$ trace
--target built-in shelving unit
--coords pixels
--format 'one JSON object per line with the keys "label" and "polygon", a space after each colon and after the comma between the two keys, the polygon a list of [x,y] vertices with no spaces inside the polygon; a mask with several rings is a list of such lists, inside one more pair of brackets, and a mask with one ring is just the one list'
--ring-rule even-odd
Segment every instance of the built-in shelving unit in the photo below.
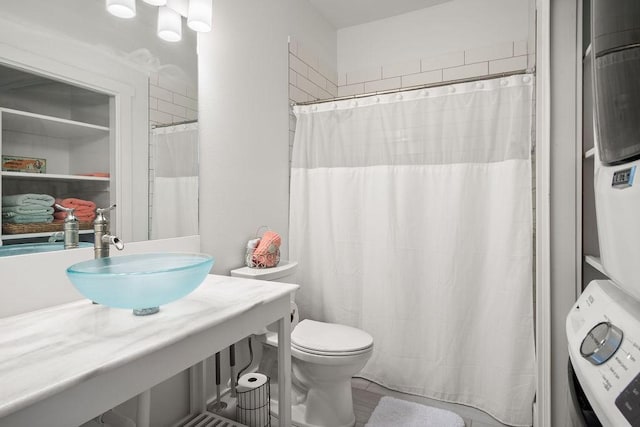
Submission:
{"label": "built-in shelving unit", "polygon": [[[109,124],[110,96],[0,65],[0,82],[5,89],[0,94],[0,151],[3,156],[44,159],[42,172],[0,170],[0,189],[3,196],[27,193],[48,194],[58,199],[75,198],[93,201],[99,206],[109,206],[111,198],[111,156],[112,136]],[[9,232],[5,229],[1,237],[2,241],[7,244],[24,239],[31,241],[45,241],[53,232],[39,232],[44,228],[39,227],[25,227],[26,232],[22,234],[19,226],[13,226]],[[81,234],[91,234],[93,230],[80,230]]]}
{"label": "built-in shelving unit", "polygon": [[68,141],[75,141],[94,136],[101,136],[108,135],[109,131],[108,127],[51,116],[0,107],[0,112],[2,112],[2,126],[3,130],[25,134],[30,134],[62,139]]}
{"label": "built-in shelving unit", "polygon": [[101,177],[77,175],[50,174],[44,173],[40,174],[21,172],[16,172],[2,171],[0,174],[4,179],[38,180],[79,181],[84,181],[107,182],[111,181],[109,177]]}

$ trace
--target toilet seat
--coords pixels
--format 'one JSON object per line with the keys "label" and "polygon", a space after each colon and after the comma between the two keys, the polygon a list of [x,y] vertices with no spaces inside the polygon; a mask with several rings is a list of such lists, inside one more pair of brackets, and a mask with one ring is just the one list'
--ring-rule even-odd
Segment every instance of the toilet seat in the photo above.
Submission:
{"label": "toilet seat", "polygon": [[373,339],[371,335],[359,329],[344,325],[314,321],[309,319],[304,319],[295,328],[291,334],[291,348],[303,353],[320,356],[354,356],[370,352],[373,345]]}

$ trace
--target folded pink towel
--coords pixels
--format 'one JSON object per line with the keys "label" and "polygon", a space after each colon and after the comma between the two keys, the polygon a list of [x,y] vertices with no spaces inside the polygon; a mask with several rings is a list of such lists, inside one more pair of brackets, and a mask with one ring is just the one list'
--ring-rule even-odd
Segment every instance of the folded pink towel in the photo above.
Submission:
{"label": "folded pink towel", "polygon": [[[66,208],[75,208],[74,215],[77,217],[78,221],[85,222],[90,222],[94,220],[96,216],[95,210],[97,205],[91,201],[74,198],[68,198],[64,199],[56,199],[56,203]],[[68,213],[64,211],[56,211],[54,215],[56,222],[64,220]]]}
{"label": "folded pink towel", "polygon": [[92,210],[96,210],[96,205],[94,202],[75,198],[67,198],[62,200],[59,204],[67,208],[76,208],[76,212],[80,208],[88,208]]}
{"label": "folded pink towel", "polygon": [[278,262],[278,257],[279,247],[281,243],[281,238],[278,233],[271,231],[266,231],[260,240],[260,241],[253,253],[253,263],[260,267],[275,267]]}

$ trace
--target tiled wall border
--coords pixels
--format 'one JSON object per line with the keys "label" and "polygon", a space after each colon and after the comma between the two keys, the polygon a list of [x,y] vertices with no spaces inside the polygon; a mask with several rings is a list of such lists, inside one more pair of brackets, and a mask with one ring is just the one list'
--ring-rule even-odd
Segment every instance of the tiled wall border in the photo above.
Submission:
{"label": "tiled wall border", "polygon": [[511,41],[488,46],[447,53],[442,55],[426,57],[397,63],[385,64],[374,67],[340,73],[338,77],[338,96],[349,96],[381,91],[405,88],[416,86],[484,76],[526,69],[532,69],[535,63],[535,55],[525,39],[520,41]]}

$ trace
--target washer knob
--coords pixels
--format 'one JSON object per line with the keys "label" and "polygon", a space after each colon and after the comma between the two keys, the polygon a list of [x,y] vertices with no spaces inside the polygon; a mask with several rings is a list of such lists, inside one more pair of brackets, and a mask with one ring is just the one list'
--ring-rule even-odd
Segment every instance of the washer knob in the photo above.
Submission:
{"label": "washer knob", "polygon": [[581,355],[593,364],[598,365],[602,364],[612,357],[620,346],[623,338],[623,331],[609,322],[601,322],[594,326],[589,332],[582,342],[580,349]]}

